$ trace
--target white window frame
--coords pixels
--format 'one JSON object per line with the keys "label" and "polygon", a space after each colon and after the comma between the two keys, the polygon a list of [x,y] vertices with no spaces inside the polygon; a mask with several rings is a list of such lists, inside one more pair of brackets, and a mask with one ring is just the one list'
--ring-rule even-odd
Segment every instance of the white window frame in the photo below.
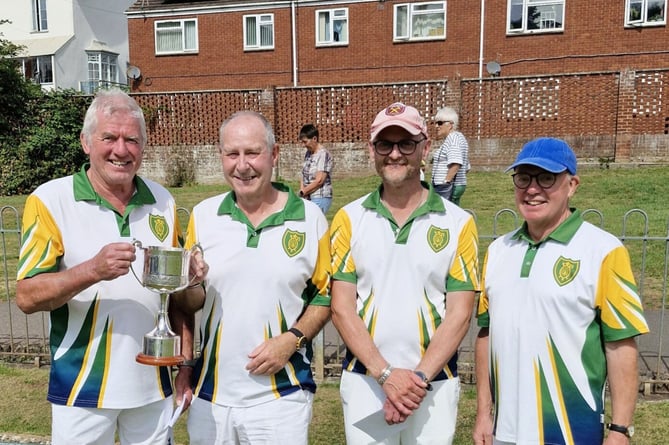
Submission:
{"label": "white window frame", "polygon": [[31,0],[32,10],[32,32],[43,32],[48,31],[47,1],[48,0]]}
{"label": "white window frame", "polygon": [[[197,17],[187,19],[178,19],[162,20],[154,22],[154,31],[155,55],[178,54],[190,54],[199,52],[198,25]],[[161,34],[178,33],[180,42],[173,48],[168,49],[160,48]],[[189,34],[186,27],[192,26],[192,32]],[[167,25],[172,23],[172,27]]]}
{"label": "white window frame", "polygon": [[[666,14],[667,0],[626,0],[625,5],[625,27],[636,27],[659,26],[666,25]],[[649,12],[653,12],[651,8],[657,5],[661,6],[661,14],[662,16],[659,20],[655,17],[649,17]]]}
{"label": "white window frame", "polygon": [[[118,71],[117,67],[118,63],[118,55],[116,54],[103,51],[87,51],[87,61],[88,81],[98,81],[102,83],[118,83]],[[93,75],[94,72],[97,75]]]}
{"label": "white window frame", "polygon": [[[565,10],[566,0],[508,0],[507,7],[507,34],[528,34],[539,33],[564,32]],[[529,12],[530,8],[537,8],[544,9],[543,14],[545,15],[538,18],[539,28],[530,28]],[[516,17],[511,15],[518,7],[522,8],[522,17],[520,27],[512,28],[512,20]]]}
{"label": "white window frame", "polygon": [[[243,33],[244,49],[245,51],[266,50],[274,50],[274,13],[265,13],[263,14],[259,14],[243,15]],[[269,28],[271,31],[271,43],[262,43],[263,28],[265,31]],[[254,35],[256,38],[255,42],[251,41],[250,28],[248,23],[251,18],[255,21],[253,29]]]}
{"label": "white window frame", "polygon": [[[333,9],[323,9],[315,11],[315,22],[316,46],[331,46],[348,45],[349,29],[348,8],[335,8]],[[335,32],[335,23],[339,22],[342,26],[340,31]],[[319,19],[322,17],[326,20],[324,22]]]}
{"label": "white window frame", "polygon": [[[437,1],[435,2],[407,3],[394,5],[393,36],[393,41],[397,42],[404,41],[445,40],[446,36],[446,1]],[[439,15],[440,13],[443,18],[443,26],[432,26],[428,23],[425,27],[427,32],[422,32],[417,28],[418,23],[426,20],[430,20],[429,16]]]}

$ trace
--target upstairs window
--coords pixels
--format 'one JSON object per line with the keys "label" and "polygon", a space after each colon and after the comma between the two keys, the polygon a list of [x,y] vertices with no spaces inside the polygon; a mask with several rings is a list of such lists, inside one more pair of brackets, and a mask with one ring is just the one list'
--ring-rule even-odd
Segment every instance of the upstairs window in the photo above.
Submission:
{"label": "upstairs window", "polygon": [[508,14],[507,33],[527,33],[564,31],[564,6],[565,0],[509,0],[508,7]]}
{"label": "upstairs window", "polygon": [[649,26],[666,25],[666,4],[667,0],[626,0],[626,11],[625,26]]}
{"label": "upstairs window", "polygon": [[274,48],[274,14],[262,14],[260,15],[245,15],[243,19],[244,45],[244,50],[266,50]]}
{"label": "upstairs window", "polygon": [[344,45],[348,44],[348,8],[339,8],[341,9],[319,10],[316,11],[316,46],[331,45]]}
{"label": "upstairs window", "polygon": [[394,41],[409,41],[418,40],[445,39],[446,33],[446,2],[428,2],[426,3],[421,3],[401,4],[395,5],[394,14]]}
{"label": "upstairs window", "polygon": [[155,44],[156,54],[167,54],[192,53],[198,51],[197,24],[197,19],[185,19],[181,20],[157,21],[154,26],[155,32]]}
{"label": "upstairs window", "polygon": [[32,31],[48,31],[47,13],[46,0],[31,0],[32,8]]}

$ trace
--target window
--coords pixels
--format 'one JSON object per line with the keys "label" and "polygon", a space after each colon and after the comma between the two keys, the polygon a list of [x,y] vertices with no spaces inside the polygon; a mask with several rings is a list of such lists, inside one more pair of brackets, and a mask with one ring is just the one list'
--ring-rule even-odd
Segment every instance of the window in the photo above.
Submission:
{"label": "window", "polygon": [[155,22],[155,38],[156,54],[168,54],[187,53],[198,52],[197,23],[197,19],[185,19],[181,20],[159,21]]}
{"label": "window", "polygon": [[666,4],[667,0],[626,0],[626,11],[625,26],[645,26],[666,25]]}
{"label": "window", "polygon": [[46,0],[31,0],[32,8],[32,31],[48,31]]}
{"label": "window", "polygon": [[118,84],[117,65],[118,56],[116,54],[103,52],[87,52],[88,64],[88,82],[81,82],[81,90],[89,94],[94,92],[98,89]]}
{"label": "window", "polygon": [[348,44],[348,8],[340,8],[342,9],[320,10],[316,10],[316,45],[344,45]]}
{"label": "window", "polygon": [[564,6],[565,0],[509,0],[508,7],[508,33],[529,33],[559,31],[564,31]]}
{"label": "window", "polygon": [[401,4],[395,5],[394,14],[394,41],[441,39],[445,39],[446,23],[446,2],[431,2],[429,3],[421,3]]}
{"label": "window", "polygon": [[46,56],[39,56],[26,58],[22,60],[22,65],[23,75],[27,78],[40,85],[47,84],[53,84],[53,63],[51,54]]}
{"label": "window", "polygon": [[244,50],[259,50],[274,49],[274,37],[273,39],[274,29],[273,21],[274,17],[273,14],[264,14],[260,15],[247,15],[243,17],[244,39]]}

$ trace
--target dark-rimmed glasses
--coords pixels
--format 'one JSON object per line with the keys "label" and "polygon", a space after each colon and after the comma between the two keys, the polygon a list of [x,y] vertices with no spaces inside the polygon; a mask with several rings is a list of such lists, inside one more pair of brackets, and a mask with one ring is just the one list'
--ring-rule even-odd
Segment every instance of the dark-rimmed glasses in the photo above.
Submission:
{"label": "dark-rimmed glasses", "polygon": [[396,142],[384,140],[378,140],[373,143],[374,149],[378,155],[387,156],[393,151],[396,145],[402,155],[411,155],[416,151],[417,145],[426,140],[426,138],[422,138],[424,139],[418,140],[409,139],[401,140]]}
{"label": "dark-rimmed glasses", "polygon": [[543,172],[533,175],[526,173],[516,173],[512,175],[513,181],[516,188],[521,189],[525,189],[529,188],[533,179],[535,179],[538,186],[544,189],[548,189],[552,187],[556,182],[558,175],[554,173],[548,172]]}
{"label": "dark-rimmed glasses", "polygon": [[440,126],[446,123],[452,123],[452,121],[443,121],[439,120],[441,121],[435,121],[435,124],[438,126]]}

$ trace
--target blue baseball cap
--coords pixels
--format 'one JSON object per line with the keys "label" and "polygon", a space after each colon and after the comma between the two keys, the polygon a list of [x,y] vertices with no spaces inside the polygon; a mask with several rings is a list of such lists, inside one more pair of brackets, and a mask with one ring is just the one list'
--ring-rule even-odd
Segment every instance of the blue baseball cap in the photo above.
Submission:
{"label": "blue baseball cap", "polygon": [[577,162],[576,157],[573,151],[565,141],[554,138],[543,137],[535,139],[525,144],[517,156],[514,163],[506,169],[507,172],[521,165],[531,165],[536,166],[552,173],[560,173],[566,170],[571,174],[575,175],[577,171]]}

